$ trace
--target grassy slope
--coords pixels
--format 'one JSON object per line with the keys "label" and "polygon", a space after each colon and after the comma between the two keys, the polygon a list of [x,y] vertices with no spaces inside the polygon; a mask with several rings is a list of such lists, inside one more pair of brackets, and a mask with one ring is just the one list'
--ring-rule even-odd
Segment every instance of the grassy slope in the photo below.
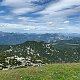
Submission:
{"label": "grassy slope", "polygon": [[41,67],[32,67],[17,69],[5,71],[0,71],[0,80],[80,80],[80,64],[54,64],[52,65],[48,65]]}

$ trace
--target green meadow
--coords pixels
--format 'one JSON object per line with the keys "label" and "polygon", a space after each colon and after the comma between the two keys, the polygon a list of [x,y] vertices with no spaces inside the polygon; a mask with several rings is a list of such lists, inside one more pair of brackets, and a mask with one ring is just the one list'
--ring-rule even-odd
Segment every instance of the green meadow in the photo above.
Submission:
{"label": "green meadow", "polygon": [[74,64],[52,64],[39,67],[31,67],[23,68],[8,70],[1,70],[0,73],[0,80],[80,80],[80,64],[76,63],[72,63]]}

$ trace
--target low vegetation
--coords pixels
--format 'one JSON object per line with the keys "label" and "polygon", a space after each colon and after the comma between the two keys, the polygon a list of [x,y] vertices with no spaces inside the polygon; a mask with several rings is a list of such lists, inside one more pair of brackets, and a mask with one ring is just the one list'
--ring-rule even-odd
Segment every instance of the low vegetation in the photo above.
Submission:
{"label": "low vegetation", "polygon": [[80,64],[76,63],[77,64],[74,63],[72,64],[54,64],[38,67],[29,67],[25,68],[13,69],[5,71],[3,70],[0,71],[0,80],[80,80]]}

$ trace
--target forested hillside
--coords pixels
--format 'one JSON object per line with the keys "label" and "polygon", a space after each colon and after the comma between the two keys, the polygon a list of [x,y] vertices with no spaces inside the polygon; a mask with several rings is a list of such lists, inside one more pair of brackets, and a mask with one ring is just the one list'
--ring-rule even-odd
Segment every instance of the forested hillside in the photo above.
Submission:
{"label": "forested hillside", "polygon": [[62,44],[58,43],[52,44],[48,43],[41,41],[43,42],[30,41],[28,41],[22,44],[14,45],[1,45],[0,48],[0,63],[4,65],[9,65],[9,64],[13,66],[14,65],[18,65],[22,62],[21,61],[17,59],[22,58],[26,61],[29,61],[31,63],[39,63],[43,64],[48,63],[67,63],[78,62],[76,63],[80,62],[80,44],[72,44],[68,43]]}

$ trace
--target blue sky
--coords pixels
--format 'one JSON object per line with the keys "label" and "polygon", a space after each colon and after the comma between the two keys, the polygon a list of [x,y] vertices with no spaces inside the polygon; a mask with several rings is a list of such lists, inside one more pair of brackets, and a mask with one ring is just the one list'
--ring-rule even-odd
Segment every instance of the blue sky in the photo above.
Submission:
{"label": "blue sky", "polygon": [[24,32],[24,33],[26,32],[35,33],[33,32],[38,33],[54,33],[58,32],[65,33],[63,32],[70,33],[80,33],[80,0],[0,0],[0,31],[9,32]]}

